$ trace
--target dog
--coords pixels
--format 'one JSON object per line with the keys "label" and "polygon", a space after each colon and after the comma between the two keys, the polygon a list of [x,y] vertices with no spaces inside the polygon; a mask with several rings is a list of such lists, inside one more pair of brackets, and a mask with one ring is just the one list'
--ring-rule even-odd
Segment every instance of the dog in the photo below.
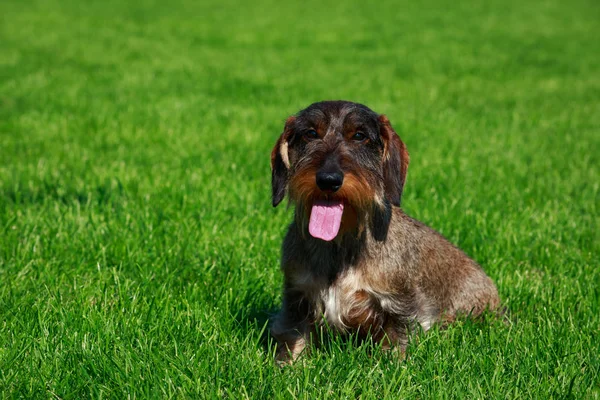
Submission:
{"label": "dog", "polygon": [[282,310],[274,318],[270,331],[277,343],[276,358],[283,363],[295,360],[311,342],[317,344],[320,329],[326,326],[336,332],[364,339],[369,337],[384,348],[398,348],[404,354],[411,332],[426,331],[436,322],[451,323],[459,314],[477,316],[487,310],[495,310],[500,302],[495,285],[478,264],[437,232],[405,214],[400,207],[409,161],[407,148],[392,127],[387,117],[376,113],[364,105],[346,101],[324,101],[313,104],[286,120],[284,130],[271,152],[272,186],[272,201],[274,208],[288,195],[291,204],[295,205],[295,216],[287,231],[282,248],[281,267],[284,277]]}

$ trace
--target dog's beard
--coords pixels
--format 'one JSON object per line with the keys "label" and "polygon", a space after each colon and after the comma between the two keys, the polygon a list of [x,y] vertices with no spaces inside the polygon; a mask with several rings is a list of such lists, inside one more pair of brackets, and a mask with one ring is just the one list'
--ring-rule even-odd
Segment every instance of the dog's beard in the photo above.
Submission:
{"label": "dog's beard", "polygon": [[330,242],[342,234],[349,232],[360,234],[368,224],[368,216],[373,214],[373,208],[378,206],[378,196],[368,180],[350,173],[346,173],[343,185],[338,191],[332,194],[326,194],[319,190],[315,182],[315,171],[311,170],[295,174],[290,181],[290,201],[295,204],[297,221],[303,228],[303,232],[307,232],[313,237]]}

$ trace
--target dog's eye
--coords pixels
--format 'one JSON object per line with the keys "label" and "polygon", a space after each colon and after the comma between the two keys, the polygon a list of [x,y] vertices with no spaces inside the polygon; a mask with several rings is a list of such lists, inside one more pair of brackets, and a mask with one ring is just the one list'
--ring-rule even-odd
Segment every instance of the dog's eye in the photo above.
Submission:
{"label": "dog's eye", "polygon": [[352,140],[357,141],[362,141],[366,139],[366,135],[364,133],[360,132],[356,132],[352,137]]}
{"label": "dog's eye", "polygon": [[304,133],[305,138],[310,139],[308,140],[316,139],[319,137],[317,132],[314,130],[309,130]]}

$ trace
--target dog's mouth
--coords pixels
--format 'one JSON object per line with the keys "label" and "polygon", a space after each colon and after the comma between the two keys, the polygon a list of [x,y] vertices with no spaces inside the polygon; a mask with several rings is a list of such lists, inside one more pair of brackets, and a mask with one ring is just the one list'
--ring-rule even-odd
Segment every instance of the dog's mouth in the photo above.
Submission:
{"label": "dog's mouth", "polygon": [[339,199],[316,200],[312,206],[309,225],[309,232],[313,237],[327,241],[333,240],[337,235],[340,229],[344,207],[344,202]]}

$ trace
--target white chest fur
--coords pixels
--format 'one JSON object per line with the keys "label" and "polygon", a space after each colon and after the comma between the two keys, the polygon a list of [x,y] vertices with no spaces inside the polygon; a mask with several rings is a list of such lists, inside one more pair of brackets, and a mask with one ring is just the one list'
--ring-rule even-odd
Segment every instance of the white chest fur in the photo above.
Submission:
{"label": "white chest fur", "polygon": [[332,285],[327,290],[323,290],[321,297],[321,301],[324,307],[323,317],[326,322],[332,327],[342,330],[346,329],[347,327],[344,323],[344,309],[342,306],[340,296],[341,294],[336,285]]}
{"label": "white chest fur", "polygon": [[334,283],[319,282],[313,289],[313,301],[316,311],[320,314],[316,316],[321,323],[325,323],[332,328],[343,331],[349,329],[348,321],[353,319],[354,315],[361,315],[368,318],[373,312],[372,307],[377,300],[378,294],[370,286],[365,283],[360,274],[355,271],[351,270],[339,276]]}
{"label": "white chest fur", "polygon": [[339,276],[332,284],[323,279],[316,279],[312,274],[308,273],[297,276],[295,282],[297,286],[303,289],[312,305],[315,313],[315,318],[318,322],[340,331],[346,331],[353,328],[358,323],[372,321],[375,313],[382,313],[399,316],[418,322],[424,330],[429,329],[436,316],[428,307],[419,307],[409,310],[406,301],[399,297],[397,293],[381,288],[375,288],[367,283],[359,271],[349,270]]}

